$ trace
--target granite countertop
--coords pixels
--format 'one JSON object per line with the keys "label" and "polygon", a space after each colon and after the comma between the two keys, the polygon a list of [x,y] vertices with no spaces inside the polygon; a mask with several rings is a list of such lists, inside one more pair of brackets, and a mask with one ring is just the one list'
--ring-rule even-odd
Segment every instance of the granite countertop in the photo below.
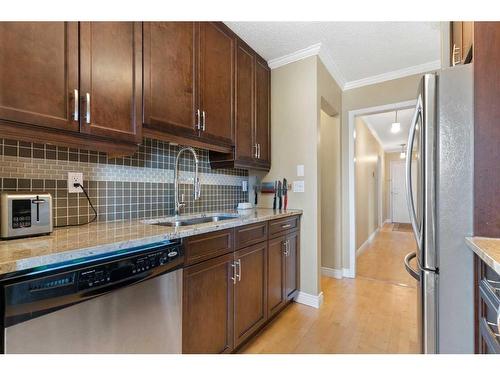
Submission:
{"label": "granite countertop", "polygon": [[467,237],[466,242],[471,249],[476,254],[491,268],[500,275],[500,238],[474,237]]}
{"label": "granite countertop", "polygon": [[[98,222],[76,227],[58,228],[50,235],[27,238],[0,241],[0,277],[5,277],[10,273],[29,270],[38,267],[109,253],[130,247],[138,246],[210,232],[278,218],[302,214],[302,210],[291,210],[281,211],[269,209],[250,209],[243,213],[235,211],[218,212],[218,214],[239,214],[233,219],[179,227],[169,227],[149,224],[156,221],[165,221],[173,218],[163,218],[148,220],[133,220],[110,222]],[[182,218],[189,218],[207,216],[208,213],[193,215],[183,215]]]}

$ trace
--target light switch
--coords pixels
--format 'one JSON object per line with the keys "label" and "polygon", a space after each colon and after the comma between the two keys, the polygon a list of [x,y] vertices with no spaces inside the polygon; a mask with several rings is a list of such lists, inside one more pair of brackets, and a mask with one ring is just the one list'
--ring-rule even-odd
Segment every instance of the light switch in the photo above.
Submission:
{"label": "light switch", "polygon": [[293,181],[293,192],[300,193],[304,192],[304,181],[302,180],[298,180],[300,181]]}
{"label": "light switch", "polygon": [[304,165],[297,165],[297,176],[300,177],[304,176]]}

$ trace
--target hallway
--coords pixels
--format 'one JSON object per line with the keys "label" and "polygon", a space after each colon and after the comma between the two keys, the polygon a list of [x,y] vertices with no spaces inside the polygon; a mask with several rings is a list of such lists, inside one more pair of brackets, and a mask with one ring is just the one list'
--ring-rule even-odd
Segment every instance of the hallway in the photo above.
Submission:
{"label": "hallway", "polygon": [[406,274],[403,264],[403,257],[415,247],[412,231],[395,231],[392,224],[386,224],[358,257],[358,274],[355,280],[346,278],[340,280],[322,277],[322,286],[325,301],[320,309],[294,303],[245,346],[239,351],[246,354],[255,353],[417,353],[416,281]]}

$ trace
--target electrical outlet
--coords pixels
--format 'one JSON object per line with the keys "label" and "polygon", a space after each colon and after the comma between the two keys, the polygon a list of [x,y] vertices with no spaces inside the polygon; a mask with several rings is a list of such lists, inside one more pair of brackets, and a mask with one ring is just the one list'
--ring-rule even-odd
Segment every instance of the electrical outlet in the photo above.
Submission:
{"label": "electrical outlet", "polygon": [[82,193],[83,191],[81,187],[75,187],[74,184],[77,183],[81,184],[83,187],[83,173],[77,172],[68,172],[68,192],[71,193]]}

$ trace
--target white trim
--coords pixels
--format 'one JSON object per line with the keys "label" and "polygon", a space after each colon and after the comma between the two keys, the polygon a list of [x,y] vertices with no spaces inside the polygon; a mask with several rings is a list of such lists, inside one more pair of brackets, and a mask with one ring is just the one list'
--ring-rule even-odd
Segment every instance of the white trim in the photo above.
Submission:
{"label": "white trim", "polygon": [[392,220],[390,219],[386,219],[383,224],[391,224],[392,222]]}
{"label": "white trim", "polygon": [[268,61],[268,65],[271,69],[275,69],[282,66],[313,56],[318,55],[321,47],[321,42],[316,44],[312,45],[303,49],[299,50],[284,56],[273,59]]}
{"label": "white trim", "polygon": [[331,56],[327,49],[323,48],[322,43],[317,43],[310,46],[280,57],[275,58],[268,61],[268,65],[272,70],[280,67],[309,57],[318,55],[321,60],[342,91],[383,82],[417,74],[425,73],[441,69],[441,61],[437,60],[389,72],[367,77],[357,80],[347,82],[343,75]]}
{"label": "white trim", "polygon": [[380,230],[380,228],[378,228],[374,231],[373,231],[363,244],[356,250],[356,256],[359,256],[368,246],[379,232]]}
{"label": "white trim", "polygon": [[343,276],[349,278],[355,278],[355,271],[350,268],[343,268]]}
{"label": "white trim", "polygon": [[295,299],[295,302],[299,303],[316,308],[318,309],[322,304],[324,299],[323,292],[320,292],[319,295],[315,295],[306,293],[301,291],[299,291]]}
{"label": "white trim", "polygon": [[374,84],[382,82],[396,79],[412,75],[424,73],[441,69],[441,60],[436,60],[429,62],[393,71],[380,74],[364,78],[357,80],[346,82],[343,89],[346,90]]}
{"label": "white trim", "polygon": [[337,269],[326,267],[321,267],[321,274],[326,277],[338,279],[342,279],[343,277],[343,269]]}
{"label": "white trim", "polygon": [[355,145],[354,141],[355,117],[363,115],[380,113],[394,110],[414,107],[416,104],[416,100],[411,100],[402,102],[348,111],[348,172],[345,178],[348,178],[348,190],[347,194],[348,198],[348,226],[344,230],[343,234],[347,240],[347,246],[349,254],[349,266],[344,274],[344,275],[348,274],[348,277],[355,277],[356,271],[355,220],[355,168],[354,159]]}

